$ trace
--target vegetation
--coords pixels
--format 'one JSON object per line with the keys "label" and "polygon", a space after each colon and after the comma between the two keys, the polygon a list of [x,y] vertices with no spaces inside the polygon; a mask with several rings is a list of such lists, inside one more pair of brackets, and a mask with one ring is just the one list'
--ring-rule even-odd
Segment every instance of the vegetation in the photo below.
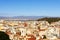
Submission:
{"label": "vegetation", "polygon": [[59,21],[60,19],[59,17],[47,17],[39,19],[36,21],[48,21],[49,23]]}
{"label": "vegetation", "polygon": [[8,35],[4,32],[0,31],[0,40],[10,40]]}

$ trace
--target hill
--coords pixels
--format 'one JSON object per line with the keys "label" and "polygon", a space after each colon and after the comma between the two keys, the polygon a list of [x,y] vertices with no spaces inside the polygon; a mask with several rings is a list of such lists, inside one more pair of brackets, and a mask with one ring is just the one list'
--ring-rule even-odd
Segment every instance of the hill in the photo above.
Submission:
{"label": "hill", "polygon": [[54,22],[56,22],[60,20],[60,17],[43,17],[45,18],[41,18],[36,21],[48,21],[49,23]]}

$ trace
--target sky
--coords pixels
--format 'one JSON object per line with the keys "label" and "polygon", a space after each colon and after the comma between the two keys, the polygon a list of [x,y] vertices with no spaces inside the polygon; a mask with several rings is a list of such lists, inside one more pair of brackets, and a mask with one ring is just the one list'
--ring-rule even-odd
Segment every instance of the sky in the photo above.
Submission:
{"label": "sky", "polygon": [[0,0],[0,16],[49,16],[60,17],[60,0]]}

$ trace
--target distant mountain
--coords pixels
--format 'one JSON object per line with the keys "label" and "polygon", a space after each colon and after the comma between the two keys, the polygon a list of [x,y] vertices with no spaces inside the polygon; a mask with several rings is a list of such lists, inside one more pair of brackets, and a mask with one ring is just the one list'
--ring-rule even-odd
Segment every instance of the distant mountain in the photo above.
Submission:
{"label": "distant mountain", "polygon": [[44,16],[15,16],[11,18],[16,19],[14,18],[23,20],[25,19],[28,20],[36,20],[40,18],[44,18]]}
{"label": "distant mountain", "polygon": [[44,18],[44,16],[20,16],[8,17],[0,16],[0,19],[15,19],[26,20],[36,20],[42,18]]}
{"label": "distant mountain", "polygon": [[41,16],[20,16],[8,17],[0,16],[0,19],[11,20],[31,20],[42,21],[48,21],[49,23],[59,21],[60,19],[60,17],[53,17]]}
{"label": "distant mountain", "polygon": [[8,17],[0,16],[0,19],[4,19]]}

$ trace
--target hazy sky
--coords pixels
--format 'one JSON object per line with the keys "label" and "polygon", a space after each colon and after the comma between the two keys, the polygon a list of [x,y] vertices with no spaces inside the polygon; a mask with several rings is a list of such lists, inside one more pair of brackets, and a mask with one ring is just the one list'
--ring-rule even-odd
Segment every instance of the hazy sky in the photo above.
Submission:
{"label": "hazy sky", "polygon": [[60,18],[60,0],[0,0],[0,16],[59,16]]}

